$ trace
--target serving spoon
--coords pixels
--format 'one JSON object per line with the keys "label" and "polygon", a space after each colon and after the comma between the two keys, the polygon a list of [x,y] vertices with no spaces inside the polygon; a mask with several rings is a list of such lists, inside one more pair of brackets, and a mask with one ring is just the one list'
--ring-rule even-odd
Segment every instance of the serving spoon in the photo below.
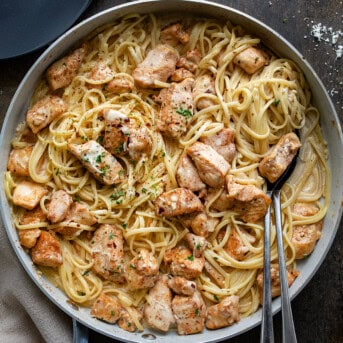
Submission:
{"label": "serving spoon", "polygon": [[[276,182],[272,183],[267,181],[267,195],[273,199],[277,244],[281,290],[282,327],[282,343],[297,343],[297,341],[292,313],[288,289],[288,284],[284,251],[281,212],[281,191],[282,187],[293,171],[296,165],[298,153],[293,158],[291,162],[283,173]],[[271,261],[270,254],[270,247],[271,207],[269,205],[264,222],[264,266],[263,289],[263,300],[261,334],[260,343],[273,343],[274,339],[272,310],[271,275],[270,265]]]}

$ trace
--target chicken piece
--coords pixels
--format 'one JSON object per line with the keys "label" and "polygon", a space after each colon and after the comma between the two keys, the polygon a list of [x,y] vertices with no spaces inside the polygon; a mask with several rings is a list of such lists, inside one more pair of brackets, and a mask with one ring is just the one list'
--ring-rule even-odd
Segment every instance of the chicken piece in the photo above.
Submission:
{"label": "chicken piece", "polygon": [[[304,258],[310,254],[311,254],[314,249],[317,240],[321,238],[322,220],[312,224],[299,225],[293,226],[292,243],[295,249],[295,258],[300,259]],[[293,214],[306,217],[315,215],[318,211],[318,207],[314,204],[310,203],[295,203],[292,210]]]}
{"label": "chicken piece", "polygon": [[114,296],[110,296],[103,292],[102,292],[96,300],[93,305],[90,312],[91,316],[107,322],[113,324],[117,322],[121,315],[124,308],[118,298]]}
{"label": "chicken piece", "polygon": [[19,225],[25,225],[41,223],[46,222],[47,218],[47,216],[40,206],[38,206],[33,209],[34,210],[26,211],[20,219],[19,223],[21,224]]}
{"label": "chicken piece", "polygon": [[155,285],[149,291],[147,299],[147,303],[144,309],[144,316],[147,323],[149,327],[165,332],[167,332],[171,326],[175,324],[175,320],[172,311],[171,307],[172,297],[172,293],[168,285],[169,283],[167,275],[161,275]]}
{"label": "chicken piece", "polygon": [[114,225],[106,224],[102,224],[94,233],[91,243],[92,257],[94,261],[94,264],[92,268],[94,272],[105,279],[119,283],[123,283],[125,280],[123,274],[124,261],[123,259],[124,253],[123,249],[124,241],[122,230]]}
{"label": "chicken piece", "polygon": [[138,255],[134,257],[131,261],[127,262],[125,269],[125,277],[128,284],[128,288],[131,290],[135,290],[148,288],[153,287],[158,277],[159,265],[156,259],[152,253],[145,249],[141,249]]}
{"label": "chicken piece", "polygon": [[96,82],[90,84],[93,86],[101,86],[101,84],[106,83],[112,80],[114,76],[114,73],[109,66],[105,63],[101,62],[93,67],[90,73],[89,79]]}
{"label": "chicken piece", "polygon": [[48,190],[43,186],[37,183],[26,181],[20,181],[17,185],[13,193],[13,203],[26,209],[31,210],[37,206],[43,196],[47,194]]}
{"label": "chicken piece", "polygon": [[229,202],[232,202],[232,207],[229,209],[237,213],[237,216],[245,222],[255,223],[264,216],[271,202],[271,198],[266,195],[262,190],[257,187],[253,185],[242,185],[235,182],[232,175],[228,175],[227,180],[227,188],[228,194],[227,198]]}
{"label": "chicken piece", "polygon": [[300,141],[298,137],[295,133],[289,133],[282,136],[276,145],[274,145],[268,155],[263,158],[259,165],[259,171],[262,176],[268,179],[269,182],[272,183],[276,182],[283,173],[285,171],[292,161],[301,145]]}
{"label": "chicken piece", "polygon": [[196,235],[195,235],[191,233],[187,233],[184,238],[184,239],[193,253],[193,256],[197,257],[201,257],[206,249],[208,245],[208,244],[207,240],[203,237]]}
{"label": "chicken piece", "polygon": [[40,237],[41,231],[40,229],[31,229],[27,230],[20,230],[19,233],[19,240],[21,245],[27,248],[33,248],[36,244],[39,237]]}
{"label": "chicken piece", "polygon": [[208,74],[204,74],[196,78],[194,82],[193,89],[193,96],[195,105],[198,110],[201,110],[211,106],[215,105],[215,101],[213,99],[205,97],[208,93],[214,95],[215,93],[215,87],[214,80],[212,76]]}
{"label": "chicken piece", "polygon": [[225,284],[225,279],[222,274],[221,274],[207,261],[205,261],[204,269],[208,274],[210,277],[219,287],[224,288]]}
{"label": "chicken piece", "polygon": [[48,69],[46,75],[49,86],[52,91],[56,90],[60,88],[68,86],[76,75],[86,55],[88,48],[86,44],[83,44],[81,48],[75,50],[69,55],[62,58],[51,65]]}
{"label": "chicken piece", "polygon": [[120,75],[115,75],[112,81],[111,81],[106,85],[106,89],[107,91],[112,93],[119,94],[128,92],[132,91],[134,87],[134,83],[131,78]]}
{"label": "chicken piece", "polygon": [[211,329],[217,329],[229,326],[240,320],[239,309],[239,297],[234,295],[225,298],[218,304],[213,305],[207,308],[206,328]]}
{"label": "chicken piece", "polygon": [[156,215],[167,217],[167,218],[177,216],[194,212],[198,212],[203,210],[203,205],[198,197],[194,193],[187,189],[183,188],[177,188],[166,192],[157,197],[155,201],[155,211]]}
{"label": "chicken piece", "polygon": [[196,287],[196,283],[193,281],[188,280],[185,278],[177,276],[175,276],[168,280],[168,285],[176,294],[189,296],[193,295],[197,288]]}
{"label": "chicken piece", "polygon": [[38,241],[32,249],[31,252],[32,256],[32,260],[35,264],[48,267],[58,267],[63,263],[63,259],[60,244],[58,240],[54,235],[50,233],[42,230]]}
{"label": "chicken piece", "polygon": [[26,122],[27,124],[35,134],[47,126],[56,118],[62,115],[68,108],[66,104],[63,99],[55,95],[47,95],[36,102],[28,111],[26,115]]}
{"label": "chicken piece", "polygon": [[[211,208],[221,212],[226,211],[232,207],[233,203],[233,201],[229,201],[228,198],[228,192],[224,189],[216,200],[213,201],[210,207]],[[217,195],[219,191],[222,191],[219,189],[210,189],[206,197],[205,204],[206,205],[210,202],[211,202],[213,198]]]}
{"label": "chicken piece", "polygon": [[185,215],[184,215],[180,218],[181,220],[187,228],[191,228],[192,231],[197,235],[203,237],[207,237],[210,230],[210,227],[211,223],[209,219],[204,211],[200,212],[197,212]]}
{"label": "chicken piece", "polygon": [[152,140],[149,134],[149,132],[147,128],[143,127],[144,128],[131,128],[130,133],[128,147],[128,151],[129,155],[133,160],[137,160],[141,158],[144,154],[148,154],[151,152],[152,146]]}
{"label": "chicken piece", "polygon": [[102,112],[105,120],[104,146],[112,155],[120,155],[124,154],[127,150],[128,145],[128,141],[130,134],[130,121],[128,116],[124,114],[119,111],[113,109],[109,109]]}
{"label": "chicken piece", "polygon": [[201,60],[201,53],[196,49],[189,51],[185,54],[187,55],[182,57],[177,61],[176,66],[179,68],[184,68],[188,70],[193,73],[195,72]]}
{"label": "chicken piece", "polygon": [[111,185],[116,184],[123,182],[126,177],[125,175],[125,171],[120,163],[106,150],[99,144],[95,140],[91,140],[86,143],[78,145],[76,144],[68,144],[68,148],[93,175],[97,179],[101,182],[107,185]]}
{"label": "chicken piece", "polygon": [[234,158],[236,154],[236,147],[234,142],[235,132],[233,129],[225,128],[217,133],[211,136],[205,137],[200,137],[200,141],[210,146],[218,153],[225,158],[227,162],[231,163]]}
{"label": "chicken piece", "polygon": [[177,326],[177,330],[179,335],[185,335],[197,333],[203,331],[204,327],[205,320],[206,314],[206,306],[199,292],[196,290],[192,296],[186,296],[176,295],[172,302],[172,307],[174,315],[176,319]]}
{"label": "chicken piece", "polygon": [[160,33],[160,39],[162,43],[172,45],[170,46],[175,46],[179,44],[179,43],[184,44],[188,43],[190,38],[188,32],[184,31],[181,24],[180,23],[177,23],[170,25],[163,29]]}
{"label": "chicken piece", "polygon": [[166,265],[170,265],[170,271],[172,275],[177,276],[182,276],[188,279],[193,279],[201,275],[205,260],[204,257],[195,257],[189,249],[185,247],[181,246],[170,250],[166,250],[164,257],[164,261]]}
{"label": "chicken piece", "polygon": [[238,54],[234,57],[233,62],[237,65],[241,67],[245,72],[249,74],[253,74],[264,66],[269,64],[269,58],[267,54],[262,50],[254,47],[249,47]]}
{"label": "chicken piece", "polygon": [[206,186],[202,181],[195,166],[190,158],[186,155],[184,155],[180,160],[176,173],[176,176],[178,183],[181,188],[186,188],[194,192],[199,191],[200,191],[206,188]]}
{"label": "chicken piece", "polygon": [[170,87],[165,91],[160,93],[160,97],[163,98],[159,115],[158,124],[158,129],[164,134],[173,138],[180,138],[185,132],[186,134],[189,119],[193,116],[193,112],[194,108],[192,94],[192,86],[194,79],[190,78],[187,78],[179,83],[171,83]]}
{"label": "chicken piece", "polygon": [[178,55],[177,51],[172,47],[168,45],[164,45],[160,44],[162,45],[157,45],[154,49],[150,50],[147,55],[143,62],[141,62],[133,72],[132,75],[135,81],[136,85],[142,88],[156,88],[156,82],[154,81],[166,82],[169,77],[171,76],[175,69],[176,64]]}
{"label": "chicken piece", "polygon": [[135,332],[137,329],[137,327],[134,320],[132,319],[132,315],[136,317],[139,322],[141,322],[143,318],[143,316],[141,312],[136,308],[130,305],[129,310],[129,311],[125,309],[121,312],[121,315],[118,321],[118,326],[122,329],[129,332]]}
{"label": "chicken piece", "polygon": [[27,146],[27,147],[20,149],[13,149],[10,153],[10,154],[7,167],[10,172],[19,176],[29,176],[29,162],[30,158],[33,148],[32,146]]}
{"label": "chicken piece", "polygon": [[[273,298],[279,296],[281,293],[280,282],[280,278],[279,267],[277,266],[273,266],[272,264],[271,269],[271,288],[272,296]],[[292,286],[291,285],[299,274],[299,272],[294,270],[291,271],[287,270],[287,277],[288,287]],[[260,294],[262,294],[263,286],[263,269],[257,276],[257,284],[259,288],[260,292]]]}
{"label": "chicken piece", "polygon": [[199,173],[201,180],[211,187],[218,188],[223,187],[226,174],[227,174],[230,169],[230,166],[226,160],[211,147],[207,145],[200,142],[195,142],[194,144],[187,148],[187,153],[192,159]]}
{"label": "chicken piece", "polygon": [[179,68],[175,70],[171,76],[171,81],[176,82],[180,82],[186,79],[187,78],[194,78],[194,74],[188,70],[184,68]]}
{"label": "chicken piece", "polygon": [[51,201],[48,207],[47,218],[53,223],[55,223],[63,221],[67,215],[70,207],[73,201],[71,196],[66,192],[63,190],[58,190],[52,194]]}

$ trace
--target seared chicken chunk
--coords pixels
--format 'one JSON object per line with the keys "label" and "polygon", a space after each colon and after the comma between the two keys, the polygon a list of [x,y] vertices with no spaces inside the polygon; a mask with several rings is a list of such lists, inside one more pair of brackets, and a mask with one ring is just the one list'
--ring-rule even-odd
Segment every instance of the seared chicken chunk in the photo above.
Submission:
{"label": "seared chicken chunk", "polygon": [[40,237],[41,231],[40,229],[31,229],[27,230],[20,230],[19,233],[19,240],[21,245],[27,248],[33,248],[36,244],[39,237]]}
{"label": "seared chicken chunk", "polygon": [[219,286],[222,288],[224,288],[225,284],[225,279],[222,274],[221,274],[207,261],[205,261],[204,270],[205,268],[205,270],[213,281]]}
{"label": "seared chicken chunk", "polygon": [[269,59],[267,55],[263,50],[255,48],[256,47],[249,47],[238,54],[234,57],[233,62],[237,65],[241,67],[246,73],[251,74],[255,73],[257,71],[263,67],[269,64]]}
{"label": "seared chicken chunk", "polygon": [[191,228],[191,229],[196,235],[204,237],[207,237],[209,232],[211,229],[211,222],[210,220],[204,211],[200,212],[196,212],[188,214],[182,216],[181,219],[183,223],[187,228]]}
{"label": "seared chicken chunk", "polygon": [[171,81],[176,82],[180,82],[186,79],[187,78],[194,78],[194,74],[192,73],[188,70],[184,68],[179,68],[175,70],[171,76]]}
{"label": "seared chicken chunk", "polygon": [[226,175],[230,169],[230,166],[225,159],[212,148],[208,145],[204,144],[200,142],[197,142],[187,148],[187,152],[194,162],[199,173],[201,180],[211,187],[218,188],[222,187],[224,184],[224,180]]}
{"label": "seared chicken chunk", "polygon": [[295,133],[289,133],[282,136],[276,145],[273,146],[273,147],[267,156],[263,158],[259,165],[259,171],[261,175],[268,179],[269,182],[273,183],[277,181],[290,164],[297,152],[301,145],[300,141],[298,137]]}
{"label": "seared chicken chunk", "polygon": [[195,72],[201,60],[201,54],[198,49],[193,49],[195,50],[187,51],[186,56],[183,56],[177,61],[176,66],[179,68],[184,68],[188,70],[193,73],[194,72]]}
{"label": "seared chicken chunk", "polygon": [[233,129],[226,128],[211,136],[205,137],[200,137],[200,141],[210,146],[218,153],[225,158],[227,162],[231,163],[236,154],[236,147],[234,142],[235,132]]}
{"label": "seared chicken chunk", "polygon": [[228,194],[227,198],[229,202],[232,202],[232,206],[230,209],[234,212],[236,212],[239,218],[246,222],[250,222],[255,223],[264,216],[271,202],[271,200],[262,190],[257,187],[253,185],[242,185],[235,182],[232,175],[228,175],[227,180],[227,188]]}
{"label": "seared chicken chunk", "polygon": [[[292,242],[295,249],[295,258],[300,259],[304,258],[310,254],[311,254],[314,249],[315,245],[317,241],[321,236],[322,220],[312,224],[299,225],[293,226]],[[310,203],[295,203],[293,206],[292,212],[294,215],[307,217],[308,216],[313,216],[319,211],[317,205]]]}
{"label": "seared chicken chunk", "polygon": [[137,160],[145,154],[149,154],[151,152],[152,146],[152,140],[149,134],[149,132],[147,128],[143,127],[144,128],[131,128],[130,133],[128,147],[128,151],[129,155],[133,160]]}
{"label": "seared chicken chunk", "polygon": [[94,66],[90,73],[89,79],[93,81],[95,81],[93,85],[100,85],[104,83],[106,83],[112,80],[114,76],[114,73],[108,65],[102,62]]}
{"label": "seared chicken chunk", "polygon": [[187,131],[188,119],[192,117],[194,108],[192,94],[192,85],[194,80],[191,78],[187,78],[179,83],[171,83],[170,87],[165,91],[161,92],[160,97],[163,98],[159,115],[158,128],[165,135],[175,138],[179,138]]}
{"label": "seared chicken chunk", "polygon": [[60,88],[68,86],[76,75],[84,59],[87,52],[87,47],[85,44],[80,48],[75,50],[69,55],[57,61],[51,65],[48,69],[46,74],[49,85],[51,90],[53,91]]}
{"label": "seared chicken chunk", "polygon": [[164,261],[166,265],[170,265],[170,271],[172,275],[177,276],[182,276],[188,279],[194,279],[200,275],[204,266],[205,261],[204,257],[198,257],[200,258],[195,257],[189,249],[181,246],[182,247],[177,247],[173,249],[166,251],[164,257]]}
{"label": "seared chicken chunk", "polygon": [[62,98],[55,95],[47,95],[36,102],[28,111],[26,115],[26,123],[31,129],[33,133],[37,133],[41,130],[47,126],[56,118],[63,114],[67,109],[67,105]]}
{"label": "seared chicken chunk", "polygon": [[130,92],[134,87],[134,83],[131,78],[123,76],[124,75],[115,75],[112,81],[109,82],[106,86],[106,90],[112,93],[120,94],[123,93]]}
{"label": "seared chicken chunk", "polygon": [[183,188],[177,188],[170,191],[165,192],[156,198],[155,203],[155,211],[156,215],[167,217],[172,217],[199,211],[203,211],[203,206],[200,200],[194,193],[187,189]]}
{"label": "seared chicken chunk", "polygon": [[47,218],[53,223],[61,222],[67,216],[68,212],[69,209],[73,201],[71,196],[66,192],[63,190],[58,190],[52,194],[51,201],[48,207]]}
{"label": "seared chicken chunk", "polygon": [[206,314],[206,306],[199,292],[196,290],[192,296],[186,296],[176,295],[172,302],[172,307],[174,315],[176,319],[177,326],[177,330],[179,335],[185,335],[197,333],[203,331]]}
{"label": "seared chicken chunk", "polygon": [[205,96],[208,94],[215,94],[215,87],[214,80],[212,76],[208,74],[204,74],[196,78],[194,82],[193,89],[193,96],[195,105],[198,110],[201,110],[213,105],[215,105],[215,101],[212,99]]}
{"label": "seared chicken chunk", "polygon": [[161,30],[160,35],[160,39],[162,43],[172,45],[170,46],[175,46],[179,44],[179,43],[184,44],[188,43],[189,39],[190,38],[188,33],[187,32],[183,30],[182,25],[179,23],[175,23]]}
{"label": "seared chicken chunk", "polygon": [[152,253],[145,249],[141,249],[138,255],[134,257],[131,261],[127,262],[125,266],[125,277],[128,284],[128,288],[131,290],[143,289],[153,287],[158,277],[159,269],[158,263],[156,259]]}
{"label": "seared chicken chunk", "polygon": [[26,181],[20,181],[17,185],[13,193],[13,203],[26,209],[31,210],[37,206],[43,196],[47,194],[48,190],[43,186],[37,183]]}
{"label": "seared chicken chunk", "polygon": [[161,275],[155,285],[149,291],[147,299],[147,303],[144,309],[144,315],[145,319],[150,327],[164,332],[167,332],[172,325],[174,325],[175,321],[172,311],[171,307],[172,297],[172,293],[168,285],[168,275]]}
{"label": "seared chicken chunk", "polygon": [[20,219],[19,223],[21,224],[19,225],[24,225],[35,224],[39,223],[46,222],[47,218],[47,216],[40,206],[38,206],[33,209],[34,210],[26,211]]}
{"label": "seared chicken chunk", "polygon": [[168,280],[168,285],[176,294],[189,296],[193,295],[197,288],[196,287],[196,283],[193,281],[187,280],[186,278],[178,276],[174,276]]}
{"label": "seared chicken chunk", "polygon": [[91,316],[107,322],[113,324],[117,322],[120,317],[123,310],[123,307],[121,303],[118,298],[114,296],[110,296],[103,292],[102,292],[96,300],[93,305],[90,312]]}
{"label": "seared chicken chunk", "polygon": [[161,45],[163,44],[157,46],[153,49],[149,51],[144,61],[139,64],[132,74],[133,77],[137,86],[144,88],[155,88],[156,86],[155,80],[156,81],[166,82],[167,80],[172,74],[174,72],[177,60],[177,51],[172,47],[168,45]]}
{"label": "seared chicken chunk", "polygon": [[123,168],[119,162],[106,150],[99,144],[95,140],[91,140],[86,143],[81,145],[73,144],[68,144],[68,148],[93,175],[97,179],[107,185],[111,185],[121,183],[125,178],[125,172]]}
{"label": "seared chicken chunk", "polygon": [[57,267],[62,264],[63,261],[60,244],[57,238],[53,235],[45,231],[41,231],[40,237],[39,237],[38,241],[32,249],[32,261],[36,264],[49,267]]}
{"label": "seared chicken chunk", "polygon": [[124,240],[122,230],[114,225],[106,224],[102,224],[95,232],[91,243],[92,257],[94,261],[93,271],[105,279],[120,283],[124,283],[123,270],[123,258],[124,254],[123,249]]}
{"label": "seared chicken chunk", "polygon": [[239,296],[229,296],[223,299],[219,304],[213,305],[207,308],[206,327],[209,329],[216,329],[229,326],[240,320],[239,309]]}
{"label": "seared chicken chunk", "polygon": [[185,240],[189,247],[192,251],[194,256],[197,257],[201,257],[206,249],[208,245],[208,244],[207,240],[203,237],[196,235],[195,235],[191,233],[187,233],[185,236],[184,240]]}
{"label": "seared chicken chunk", "polygon": [[182,188],[186,188],[194,192],[199,191],[200,191],[206,188],[206,185],[202,181],[195,166],[190,158],[186,155],[184,155],[180,160],[176,173],[176,177],[179,185]]}
{"label": "seared chicken chunk", "polygon": [[136,308],[132,306],[129,307],[129,311],[125,309],[121,312],[121,315],[118,321],[118,326],[122,329],[126,331],[133,332],[137,330],[137,327],[131,315],[131,314],[140,322],[142,321],[143,317],[143,315],[141,311],[140,311]]}
{"label": "seared chicken chunk", "polygon": [[32,146],[27,146],[27,147],[20,149],[13,149],[10,153],[10,154],[7,167],[10,172],[19,176],[29,176],[29,162],[30,158],[33,148]]}

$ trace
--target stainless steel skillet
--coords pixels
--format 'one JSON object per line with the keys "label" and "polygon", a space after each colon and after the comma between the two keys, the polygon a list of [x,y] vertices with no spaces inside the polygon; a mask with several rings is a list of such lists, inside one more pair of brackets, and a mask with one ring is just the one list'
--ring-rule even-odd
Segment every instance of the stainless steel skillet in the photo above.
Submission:
{"label": "stainless steel skillet", "polygon": [[[329,161],[332,175],[331,189],[332,189],[329,211],[324,223],[323,235],[314,252],[307,260],[299,264],[301,274],[292,286],[290,292],[291,297],[297,295],[314,274],[323,260],[331,245],[341,217],[342,183],[340,176],[343,165],[342,135],[338,119],[333,106],[322,84],[312,69],[302,57],[294,48],[275,32],[256,20],[240,12],[217,4],[197,1],[166,0],[162,1],[144,1],[134,2],[116,7],[100,13],[78,25],[64,35],[47,49],[32,67],[20,85],[9,108],[3,125],[0,142],[0,146],[3,156],[7,156],[10,149],[10,142],[18,122],[23,120],[31,95],[40,76],[49,65],[78,41],[99,26],[112,21],[125,14],[134,12],[147,13],[152,11],[169,13],[178,11],[182,16],[186,13],[222,19],[229,19],[233,22],[241,25],[263,39],[264,43],[278,54],[292,59],[299,65],[304,72],[311,87],[315,104],[322,114],[322,125],[330,155],[336,158]],[[68,303],[65,295],[46,280],[38,275],[29,256],[25,253],[18,243],[17,235],[11,220],[10,209],[2,187],[0,194],[2,204],[1,211],[4,224],[13,247],[25,269],[35,282],[50,299],[64,311],[90,328],[122,341],[143,342],[142,333],[131,334],[120,329],[116,326],[105,324],[90,317],[87,310],[74,308]],[[165,335],[156,335],[155,342],[170,342],[176,339],[180,342],[190,342],[194,340],[201,342],[213,342],[237,335],[259,324],[261,320],[261,311],[229,328],[215,331],[207,331],[202,334],[188,337],[181,337],[172,332]],[[6,170],[6,157],[0,161],[0,169],[2,173]],[[280,302],[278,298],[273,304],[274,314],[280,307]]]}

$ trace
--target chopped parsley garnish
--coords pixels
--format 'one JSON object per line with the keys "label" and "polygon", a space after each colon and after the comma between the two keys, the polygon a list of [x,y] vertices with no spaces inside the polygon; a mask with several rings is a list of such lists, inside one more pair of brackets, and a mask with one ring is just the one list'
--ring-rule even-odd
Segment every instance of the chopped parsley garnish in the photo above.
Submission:
{"label": "chopped parsley garnish", "polygon": [[177,113],[185,117],[186,119],[191,117],[193,116],[192,112],[188,109],[183,109],[182,107],[180,108],[177,110],[176,109],[176,113]]}
{"label": "chopped parsley garnish", "polygon": [[136,267],[132,264],[128,265],[131,267],[129,268],[136,269]]}
{"label": "chopped parsley garnish", "polygon": [[256,57],[255,60],[255,64],[258,62],[259,58],[260,57]]}
{"label": "chopped parsley garnish", "polygon": [[200,250],[200,249],[202,245],[201,243],[197,243],[196,245],[196,249],[199,250]]}
{"label": "chopped parsley garnish", "polygon": [[219,299],[217,295],[215,293],[213,296],[215,301],[219,302]]}
{"label": "chopped parsley garnish", "polygon": [[115,311],[111,311],[111,316],[115,316]]}
{"label": "chopped parsley garnish", "polygon": [[77,294],[80,296],[84,296],[86,293],[82,291],[77,291]]}
{"label": "chopped parsley garnish", "polygon": [[125,192],[122,190],[118,191],[117,192],[112,194],[111,196],[110,194],[110,198],[112,201],[116,201],[120,199],[120,198],[125,196]]}
{"label": "chopped parsley garnish", "polygon": [[102,144],[104,139],[104,136],[98,136],[96,140],[99,144]]}
{"label": "chopped parsley garnish", "polygon": [[86,136],[81,136],[81,139],[84,141],[88,141],[88,137]]}
{"label": "chopped parsley garnish", "polygon": [[126,229],[127,227],[127,223],[123,223],[122,225],[123,229]]}
{"label": "chopped parsley garnish", "polygon": [[199,309],[195,309],[195,315],[198,317],[200,314]]}
{"label": "chopped parsley garnish", "polygon": [[101,155],[99,155],[96,157],[96,161],[97,163],[101,163],[102,159]]}
{"label": "chopped parsley garnish", "polygon": [[120,153],[124,151],[125,150],[124,143],[125,142],[121,142],[119,146],[114,149],[114,152],[119,154]]}
{"label": "chopped parsley garnish", "polygon": [[115,235],[111,232],[110,231],[109,238],[111,240],[112,240],[114,236]]}
{"label": "chopped parsley garnish", "polygon": [[217,262],[218,258],[217,255],[216,257],[215,255],[214,260],[216,260]]}
{"label": "chopped parsley garnish", "polygon": [[194,257],[195,256],[191,255],[186,258],[187,259],[191,261],[194,261]]}
{"label": "chopped parsley garnish", "polygon": [[60,173],[60,170],[58,169],[56,169],[55,174],[57,177]]}
{"label": "chopped parsley garnish", "polygon": [[90,161],[87,155],[83,156],[83,161],[87,163]]}
{"label": "chopped parsley garnish", "polygon": [[88,270],[84,271],[85,272],[81,275],[85,276],[88,276],[89,274],[89,270]]}
{"label": "chopped parsley garnish", "polygon": [[108,166],[110,165],[105,165],[105,166],[100,168],[100,176],[103,177],[105,176],[110,167]]}
{"label": "chopped parsley garnish", "polygon": [[74,198],[75,203],[76,202],[80,202],[81,199],[79,195],[76,195]]}
{"label": "chopped parsley garnish", "polygon": [[147,189],[146,188],[142,188],[142,193],[146,194],[147,193]]}
{"label": "chopped parsley garnish", "polygon": [[124,173],[124,169],[120,169],[122,170],[119,170],[118,175],[119,176],[123,175]]}
{"label": "chopped parsley garnish", "polygon": [[164,151],[162,151],[162,157],[165,157],[166,156],[166,152]]}
{"label": "chopped parsley garnish", "polygon": [[131,322],[128,322],[127,326],[128,324],[128,327],[131,327]]}
{"label": "chopped parsley garnish", "polygon": [[275,99],[273,103],[274,106],[277,107],[279,105],[280,101],[279,99]]}

